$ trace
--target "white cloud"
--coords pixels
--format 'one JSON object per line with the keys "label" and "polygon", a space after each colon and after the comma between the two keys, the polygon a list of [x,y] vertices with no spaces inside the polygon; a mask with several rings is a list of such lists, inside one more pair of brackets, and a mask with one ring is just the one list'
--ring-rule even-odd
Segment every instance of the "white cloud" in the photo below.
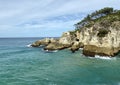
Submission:
{"label": "white cloud", "polygon": [[73,24],[74,24],[81,19],[81,17],[94,10],[96,10],[100,9],[104,7],[113,7],[119,9],[120,9],[119,2],[120,4],[120,0],[81,0],[0,0],[0,37],[14,36],[16,33],[17,35],[15,36],[47,36],[47,34],[43,34],[42,32],[53,33],[53,34],[49,34],[49,36],[57,35],[57,36],[61,34],[64,31],[75,29],[73,28]]}

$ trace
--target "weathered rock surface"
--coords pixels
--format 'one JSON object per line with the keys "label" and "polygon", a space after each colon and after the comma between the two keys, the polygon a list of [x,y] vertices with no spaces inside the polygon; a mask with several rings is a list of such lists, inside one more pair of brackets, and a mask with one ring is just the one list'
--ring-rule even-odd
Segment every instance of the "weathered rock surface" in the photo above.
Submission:
{"label": "weathered rock surface", "polygon": [[48,51],[57,50],[61,50],[69,47],[71,46],[67,44],[65,45],[66,44],[55,43],[51,43],[45,47],[44,50],[50,50]]}
{"label": "weathered rock surface", "polygon": [[[45,46],[44,50],[59,50],[63,49],[68,48],[73,52],[77,51],[79,48],[83,48],[83,54],[87,56],[93,56],[97,55],[106,56],[113,56],[117,54],[119,52],[120,48],[120,28],[117,27],[120,27],[120,21],[116,21],[118,22],[114,22],[109,26],[106,28],[109,29],[108,35],[107,33],[104,37],[100,37],[98,36],[99,30],[104,29],[104,26],[100,25],[99,23],[95,23],[92,27],[88,28],[85,28],[80,31],[78,31],[74,32],[74,35],[69,32],[63,33],[62,37],[61,37],[58,39],[48,38],[36,41],[36,42],[31,45],[31,46],[36,47],[40,47],[38,46],[43,45]],[[111,27],[114,26],[114,28]]]}
{"label": "weathered rock surface", "polygon": [[74,42],[74,38],[73,34],[72,36],[70,32],[67,32],[63,33],[64,34],[60,37],[59,42],[61,44],[68,45],[72,45],[72,43]]}
{"label": "weathered rock surface", "polygon": [[[118,52],[119,54],[120,48],[120,11],[116,12],[111,12],[113,13],[102,17],[95,20],[96,19],[91,20],[92,18],[90,20],[90,16],[86,18],[85,19],[89,18],[88,19],[88,21],[83,20],[83,23],[81,24],[78,23],[76,26],[77,26],[78,30],[66,32],[58,39],[49,38],[37,41],[31,45],[34,47],[37,47],[41,45],[43,45],[46,47],[43,49],[48,50],[59,50],[63,49],[68,48],[73,52],[77,51],[79,48],[83,48],[83,54],[87,56],[92,56],[94,57],[95,55],[108,56],[115,56]],[[83,25],[85,26],[80,26]],[[84,25],[85,24],[87,25]]]}
{"label": "weathered rock surface", "polygon": [[75,42],[74,43],[71,47],[70,49],[74,54],[74,52],[79,50],[79,48],[83,48],[84,45],[82,45],[84,44],[77,41]]}
{"label": "weathered rock surface", "polygon": [[47,46],[49,43],[57,42],[57,39],[49,38],[44,38],[46,39],[39,40],[35,42],[30,46],[35,47],[39,47],[41,45]]}
{"label": "weathered rock surface", "polygon": [[83,49],[83,54],[89,56],[93,56],[94,57],[96,55],[104,56],[108,56],[112,57],[112,56],[116,55],[116,53],[120,50],[117,48],[111,48],[103,47],[99,47],[92,45],[85,45]]}
{"label": "weathered rock surface", "polygon": [[[120,49],[119,50],[120,46],[120,21],[116,21],[118,22],[113,22],[111,25],[106,28],[102,25],[98,23],[95,23],[92,27],[88,28],[84,28],[82,31],[78,32],[77,31],[78,38],[80,41],[81,42],[84,44],[83,53],[83,54],[91,56],[94,56],[95,54],[103,56],[113,56],[118,53]],[[99,30],[107,30],[105,29],[109,29],[109,32],[107,34],[106,33],[104,37],[100,37],[98,36]]]}
{"label": "weathered rock surface", "polygon": [[[59,50],[67,48],[71,46],[73,41],[72,36],[71,37],[70,32],[65,32],[67,33],[63,33],[63,34],[58,40],[54,40],[54,39],[43,49],[45,50]],[[53,43],[53,41],[54,41],[54,42]]]}
{"label": "weathered rock surface", "polygon": [[68,48],[72,45],[73,41],[73,38],[71,34],[70,36],[70,32],[65,32],[67,33],[63,33],[62,37],[61,37],[58,39],[51,38],[47,38],[40,40],[39,40],[35,42],[30,46],[35,47],[39,47],[40,45],[44,45],[45,46],[44,50],[51,50],[49,51],[55,50],[59,50],[63,49]]}

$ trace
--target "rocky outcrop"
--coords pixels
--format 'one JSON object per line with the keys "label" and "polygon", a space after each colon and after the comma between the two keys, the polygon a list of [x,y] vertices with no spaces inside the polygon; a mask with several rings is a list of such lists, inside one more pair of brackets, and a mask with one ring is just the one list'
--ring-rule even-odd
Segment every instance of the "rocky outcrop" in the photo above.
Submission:
{"label": "rocky outcrop", "polygon": [[71,46],[67,44],[65,45],[66,44],[61,44],[57,42],[53,43],[51,43],[47,45],[44,49],[45,50],[53,51],[54,50],[61,50],[69,47]]}
{"label": "rocky outcrop", "polygon": [[[89,56],[87,55],[92,56],[98,55],[105,56],[113,56],[118,53],[120,49],[119,50],[120,46],[120,21],[115,22],[117,21],[114,22],[109,26],[107,28],[102,25],[98,23],[95,23],[92,27],[88,28],[84,28],[79,32],[77,32],[78,38],[80,41],[81,42],[84,44],[83,53],[83,54]],[[106,33],[106,34],[104,33],[105,31]],[[101,31],[101,35],[100,33]]]}
{"label": "rocky outcrop", "polygon": [[71,34],[71,32],[67,32],[63,33],[59,40],[60,45],[61,44],[68,45],[72,45],[72,44],[75,40],[74,35]]}
{"label": "rocky outcrop", "polygon": [[95,55],[106,56],[110,56],[111,57],[115,55],[119,52],[120,49],[118,48],[111,48],[103,47],[99,47],[92,45],[85,45],[83,49],[83,54],[87,56],[93,56],[94,58]]}
{"label": "rocky outcrop", "polygon": [[58,39],[50,38],[44,38],[46,39],[39,40],[31,44],[33,45],[30,46],[34,47],[38,47],[42,45],[46,46],[50,43],[53,43],[58,41]]}
{"label": "rocky outcrop", "polygon": [[[120,48],[120,21],[116,21],[118,22],[113,22],[111,25],[106,28],[102,25],[98,23],[93,23],[95,24],[91,27],[87,28],[86,27],[81,29],[80,31],[77,31],[73,33],[69,32],[63,33],[63,35],[58,39],[48,38],[36,41],[36,42],[31,45],[34,47],[40,47],[38,46],[43,45],[45,46],[44,50],[61,50],[67,48],[69,48],[73,53],[78,50],[80,49],[78,48],[83,48],[83,54],[87,56],[92,56],[94,57],[96,55],[107,56],[111,56],[111,57],[116,55],[119,52]],[[106,29],[109,29],[107,34],[104,34],[104,36],[99,36],[101,31],[102,29],[102,31],[106,31]],[[113,25],[114,27],[114,28],[112,27]]]}
{"label": "rocky outcrop", "polygon": [[[114,56],[119,53],[120,49],[120,11],[112,12],[110,11],[111,14],[106,14],[106,13],[108,10],[105,9],[98,12],[105,13],[103,16],[101,13],[101,16],[102,17],[98,17],[99,14],[97,13],[93,13],[94,15],[89,16],[85,18],[85,19],[80,22],[76,24],[77,29],[75,31],[71,31],[63,33],[63,35],[58,39],[48,38],[41,40],[39,40],[32,44],[33,47],[40,47],[38,46],[43,45],[45,46],[44,50],[59,50],[63,49],[68,48],[73,52],[74,52],[80,49],[78,48],[83,48],[83,54],[87,56],[92,56],[94,57],[95,55],[106,56],[110,56],[110,57]],[[97,19],[93,19],[97,16],[98,18]]]}
{"label": "rocky outcrop", "polygon": [[58,39],[48,38],[36,41],[36,42],[31,45],[33,47],[39,47],[40,45],[44,45],[45,46],[44,50],[49,50],[50,51],[55,50],[59,50],[71,47],[74,40],[73,36],[69,33],[71,32],[67,32],[63,33],[63,35]]}

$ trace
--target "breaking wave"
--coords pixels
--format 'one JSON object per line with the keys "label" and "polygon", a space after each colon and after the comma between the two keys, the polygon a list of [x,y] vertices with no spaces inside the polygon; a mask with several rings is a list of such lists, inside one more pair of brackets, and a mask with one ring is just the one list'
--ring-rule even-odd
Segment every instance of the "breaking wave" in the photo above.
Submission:
{"label": "breaking wave", "polygon": [[29,45],[25,45],[28,47],[32,47],[31,44],[27,44]]}
{"label": "breaking wave", "polygon": [[104,59],[106,60],[117,59],[110,56],[103,56],[95,55],[95,58]]}
{"label": "breaking wave", "polygon": [[59,51],[57,50],[52,50],[54,51],[46,50],[43,49],[41,50],[47,53],[54,53]]}

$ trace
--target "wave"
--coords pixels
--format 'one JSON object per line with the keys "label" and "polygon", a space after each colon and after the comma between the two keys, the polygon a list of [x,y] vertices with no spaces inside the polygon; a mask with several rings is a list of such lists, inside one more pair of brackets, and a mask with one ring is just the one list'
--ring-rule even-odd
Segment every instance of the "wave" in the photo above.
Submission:
{"label": "wave", "polygon": [[27,44],[29,45],[25,45],[28,47],[32,47],[31,44]]}
{"label": "wave", "polygon": [[107,60],[116,59],[111,57],[112,56],[103,56],[95,55],[95,58],[103,59]]}
{"label": "wave", "polygon": [[46,50],[43,49],[41,50],[47,53],[54,53],[59,51],[57,50],[52,50],[54,51]]}
{"label": "wave", "polygon": [[96,59],[94,58],[98,59],[109,60],[116,60],[116,57],[107,56],[103,56],[95,55],[95,57],[89,57],[87,58]]}
{"label": "wave", "polygon": [[[28,47],[33,47],[31,45],[33,44],[29,44],[25,46]],[[46,45],[39,45],[41,46],[37,46],[40,47],[44,47]]]}
{"label": "wave", "polygon": [[83,48],[79,48],[79,50],[83,50]]}
{"label": "wave", "polygon": [[24,50],[23,49],[19,50],[12,51],[8,52],[10,51],[6,52],[7,51],[0,53],[0,57],[13,55],[18,54],[22,54],[27,53],[32,51],[33,53],[33,50]]}

